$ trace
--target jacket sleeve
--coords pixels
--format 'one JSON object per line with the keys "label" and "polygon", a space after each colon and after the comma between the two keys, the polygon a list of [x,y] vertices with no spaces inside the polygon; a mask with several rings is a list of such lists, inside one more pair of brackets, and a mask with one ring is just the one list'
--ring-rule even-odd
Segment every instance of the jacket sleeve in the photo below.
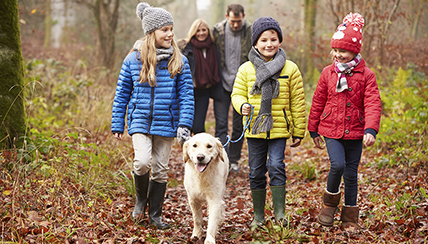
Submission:
{"label": "jacket sleeve", "polygon": [[184,63],[182,71],[179,75],[178,80],[177,89],[179,105],[179,110],[180,108],[179,114],[180,114],[178,126],[192,128],[194,115],[194,99],[193,84],[192,77],[189,64],[187,58],[182,55],[183,59],[183,63]]}
{"label": "jacket sleeve", "polygon": [[246,63],[242,64],[244,65],[241,65],[236,76],[231,96],[232,105],[236,111],[240,114],[242,114],[241,108],[244,103],[248,103],[248,91],[247,87],[248,83],[247,78],[247,74],[245,71],[245,65]]}
{"label": "jacket sleeve", "polygon": [[[290,78],[290,110],[292,117],[294,126],[292,136],[295,137],[299,137],[303,138],[305,136],[306,126],[306,113],[305,100],[305,96],[302,77],[297,65],[295,65],[296,67],[294,68]],[[292,63],[288,64],[289,65]]]}
{"label": "jacket sleeve", "polygon": [[112,110],[112,118],[111,131],[114,133],[123,133],[125,125],[125,117],[128,104],[133,90],[133,86],[132,77],[130,70],[130,55],[135,55],[135,53],[130,53],[125,59],[122,65],[117,84]]}
{"label": "jacket sleeve", "polygon": [[324,109],[327,100],[328,94],[328,88],[327,84],[328,84],[325,78],[326,76],[327,68],[324,68],[323,72],[322,72],[315,91],[312,102],[308,123],[308,131],[311,132],[318,132],[318,128],[320,121],[321,115]]}
{"label": "jacket sleeve", "polygon": [[366,79],[365,85],[364,96],[364,102],[365,124],[365,130],[370,128],[376,130],[376,132],[379,132],[380,123],[381,115],[381,100],[379,91],[378,86],[375,75],[373,71],[366,67],[365,73]]}

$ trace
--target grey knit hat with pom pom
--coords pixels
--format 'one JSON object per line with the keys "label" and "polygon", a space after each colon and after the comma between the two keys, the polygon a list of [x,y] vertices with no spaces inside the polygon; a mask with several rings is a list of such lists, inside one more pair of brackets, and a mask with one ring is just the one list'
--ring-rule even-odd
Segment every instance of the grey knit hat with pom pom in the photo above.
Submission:
{"label": "grey knit hat with pom pom", "polygon": [[164,26],[168,25],[172,25],[174,24],[172,15],[167,11],[161,8],[153,7],[152,7],[147,3],[145,2],[137,4],[136,13],[138,17],[142,20],[142,28],[144,31],[146,35]]}

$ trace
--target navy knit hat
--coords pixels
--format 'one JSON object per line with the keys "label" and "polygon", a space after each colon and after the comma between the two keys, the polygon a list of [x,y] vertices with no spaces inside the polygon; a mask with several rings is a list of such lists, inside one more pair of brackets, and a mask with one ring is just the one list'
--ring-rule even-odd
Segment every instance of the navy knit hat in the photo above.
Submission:
{"label": "navy knit hat", "polygon": [[155,7],[151,7],[148,3],[145,2],[137,4],[136,13],[138,17],[142,20],[142,28],[144,32],[146,35],[164,26],[168,25],[172,25],[174,24],[172,15],[167,11],[164,9]]}
{"label": "navy knit hat", "polygon": [[276,31],[278,35],[280,43],[281,41],[282,43],[283,39],[282,32],[279,23],[274,19],[270,17],[260,17],[253,23],[252,28],[252,34],[251,38],[252,46],[253,46],[257,43],[258,39],[263,32],[267,30],[272,29]]}

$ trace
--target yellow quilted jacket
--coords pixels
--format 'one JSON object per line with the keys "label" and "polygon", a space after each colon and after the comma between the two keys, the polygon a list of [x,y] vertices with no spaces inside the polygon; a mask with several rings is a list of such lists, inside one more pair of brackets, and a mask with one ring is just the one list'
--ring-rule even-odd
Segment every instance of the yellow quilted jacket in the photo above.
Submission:
{"label": "yellow quilted jacket", "polygon": [[[305,98],[302,77],[297,65],[294,62],[287,60],[278,80],[280,84],[280,95],[272,100],[272,106],[273,126],[272,130],[258,134],[251,134],[253,123],[259,112],[261,100],[261,94],[251,95],[250,92],[256,78],[254,65],[249,61],[241,65],[238,71],[231,96],[232,104],[236,111],[241,112],[241,108],[244,103],[250,103],[254,108],[253,117],[250,125],[245,133],[245,138],[252,138],[269,139],[297,137],[303,138],[305,134],[306,124]],[[243,116],[243,121],[244,125],[247,116]]]}

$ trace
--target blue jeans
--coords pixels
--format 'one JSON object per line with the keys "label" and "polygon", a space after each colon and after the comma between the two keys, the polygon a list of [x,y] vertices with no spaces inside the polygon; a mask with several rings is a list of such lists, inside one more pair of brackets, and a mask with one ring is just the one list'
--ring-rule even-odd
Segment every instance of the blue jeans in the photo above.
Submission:
{"label": "blue jeans", "polygon": [[250,171],[249,175],[250,183],[250,189],[266,189],[267,180],[266,174],[269,170],[270,186],[280,186],[286,184],[286,178],[285,163],[283,163],[286,144],[286,138],[274,139],[263,139],[247,138],[249,157],[249,163]]}
{"label": "blue jeans", "polygon": [[[221,98],[214,100],[214,111],[216,119],[216,124],[215,137],[218,137],[223,145],[227,142],[228,128],[228,118],[231,101],[231,92],[222,89]],[[228,154],[230,163],[236,163],[240,160],[243,141],[243,139],[235,143],[230,143],[225,149]],[[242,117],[233,107],[233,128],[231,138],[233,141],[238,139],[241,135],[243,131]]]}
{"label": "blue jeans", "polygon": [[331,193],[335,193],[339,192],[339,187],[343,176],[345,187],[345,205],[351,206],[355,206],[357,201],[358,187],[358,168],[362,152],[362,140],[351,140],[333,139],[325,137],[326,145],[331,165],[327,181],[327,190]]}

